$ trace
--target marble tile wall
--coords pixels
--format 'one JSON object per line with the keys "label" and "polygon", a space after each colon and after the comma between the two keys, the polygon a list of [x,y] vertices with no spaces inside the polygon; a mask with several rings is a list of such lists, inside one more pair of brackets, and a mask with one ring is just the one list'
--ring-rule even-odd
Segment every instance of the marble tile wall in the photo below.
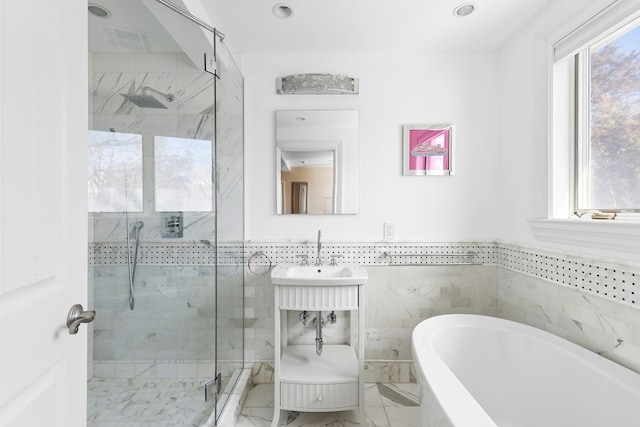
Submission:
{"label": "marble tile wall", "polygon": [[[214,83],[213,76],[201,70],[200,64],[193,64],[185,54],[166,53],[162,54],[118,54],[93,53],[92,99],[93,109],[93,129],[107,131],[111,128],[115,128],[117,132],[138,133],[145,135],[160,135],[209,140],[214,140]],[[121,93],[136,92],[140,94],[144,86],[175,95],[175,100],[171,102],[160,99],[168,109],[145,109],[125,100]]]}
{"label": "marble tile wall", "polygon": [[[640,314],[635,300],[636,288],[639,284],[640,267],[629,263],[534,249],[515,245],[501,244],[504,268],[499,268],[497,278],[497,313],[499,317],[521,322],[547,331],[580,345],[640,373]],[[515,266],[515,259],[526,260],[519,266]]]}
{"label": "marble tile wall", "polygon": [[219,266],[217,298],[224,302],[218,305],[218,336],[215,335],[215,267],[210,265],[149,265],[139,264],[136,272],[135,291],[135,309],[130,311],[129,302],[128,266],[124,265],[100,265],[91,267],[95,308],[99,314],[94,322],[93,355],[95,376],[105,376],[105,371],[97,367],[98,362],[152,361],[190,362],[213,359],[217,337],[219,359],[242,365],[243,356],[243,325],[242,290],[235,285],[242,268],[238,266]]}
{"label": "marble tile wall", "polygon": [[[416,324],[430,316],[449,313],[476,313],[512,319],[544,329],[580,344],[633,369],[640,370],[640,328],[634,296],[640,269],[634,265],[526,247],[503,242],[461,242],[448,244],[326,243],[322,251],[345,254],[346,262],[358,262],[365,265],[370,279],[365,288],[366,380],[374,382],[409,382],[414,380],[410,348],[410,334]],[[221,333],[230,333],[224,346],[238,351],[234,357],[241,358],[241,327],[244,316],[244,361],[254,364],[253,383],[272,382],[274,345],[273,317],[274,297],[268,267],[281,262],[298,262],[296,254],[314,254],[315,242],[247,243],[224,246],[217,259],[232,277],[239,273],[240,259],[250,261],[244,268],[245,281],[244,298],[237,293],[236,284],[229,280],[229,301],[244,301],[244,309],[225,313]],[[311,321],[304,327],[299,321],[297,312],[290,312],[288,319],[290,330],[289,339],[296,342],[312,341],[314,331]],[[325,326],[326,338],[332,342],[345,342],[349,318],[339,312],[338,324]],[[115,253],[101,253],[98,264],[112,258],[116,264],[123,262]],[[168,246],[164,250],[187,256],[188,249]],[[468,263],[467,252],[472,249],[478,254],[474,262]],[[210,254],[201,255],[201,262],[208,263]],[[120,295],[121,305],[126,306],[126,295]],[[155,262],[152,253],[145,262]],[[195,252],[202,252],[204,247],[196,247]],[[169,269],[154,274],[168,274]],[[108,274],[117,277],[116,269]]]}
{"label": "marble tile wall", "polygon": [[[582,345],[632,369],[640,371],[640,318],[636,304],[636,286],[640,286],[640,266],[624,262],[552,251],[504,242],[463,242],[442,244],[398,243],[380,243],[324,244],[325,253],[344,253],[344,261],[365,264],[369,273],[369,282],[366,287],[366,381],[413,381],[410,348],[410,332],[418,322],[433,315],[449,313],[474,313],[492,315],[514,320],[544,329]],[[264,253],[254,258],[252,270],[246,277],[246,348],[247,360],[257,362],[253,374],[255,383],[272,382],[273,332],[273,294],[267,272],[270,263],[299,262],[295,255],[306,254],[311,258],[315,255],[315,243],[248,242],[246,246],[247,255]],[[483,265],[427,265],[469,261],[463,255],[451,257],[442,255],[463,254],[470,250],[477,252],[474,262]],[[289,316],[289,323],[296,325],[295,339],[309,339],[309,331],[299,332],[302,327],[294,314]],[[411,254],[416,256],[384,256],[388,254]],[[332,340],[344,336],[332,331]],[[395,266],[399,262],[412,265]]]}
{"label": "marble tile wall", "polygon": [[[161,240],[161,215],[154,213],[153,137],[159,135],[215,141],[215,159],[217,218],[218,231],[216,237],[216,219],[212,214],[184,213],[184,239],[230,241],[243,240],[244,234],[241,218],[243,214],[243,79],[229,54],[220,60],[225,66],[217,85],[214,76],[201,70],[201,64],[193,64],[186,54],[96,54],[92,55],[90,86],[91,121],[93,130],[108,131],[113,128],[118,132],[134,133],[143,135],[143,162],[144,212],[130,215],[130,220],[144,220],[145,240]],[[94,242],[121,241],[126,234],[123,218],[116,214],[95,214],[92,219],[95,225]],[[145,85],[176,96],[174,102],[166,102],[167,109],[139,108],[120,95],[131,91],[140,93]],[[221,56],[227,50],[219,48]]]}
{"label": "marble tile wall", "polygon": [[[366,266],[369,278],[365,288],[365,382],[415,382],[410,345],[410,334],[417,323],[433,315],[459,312],[497,315],[496,286],[496,267],[492,265],[454,265],[458,263],[469,264],[468,251],[474,249],[485,262],[493,259],[494,245],[486,242],[475,243],[439,244],[414,243],[410,244],[370,243],[339,244],[327,242],[323,246],[323,255],[339,253],[344,255],[340,262],[356,262]],[[250,264],[252,271],[246,270],[245,285],[245,353],[247,362],[254,363],[253,383],[272,383],[274,348],[274,294],[268,272],[268,263],[299,262],[295,255],[302,254],[315,255],[315,246],[310,243],[266,243],[246,243],[247,257],[259,252],[266,256],[257,256]],[[299,320],[299,312],[290,311],[288,315],[289,342],[314,342],[315,330],[311,321],[315,314],[311,313],[309,322],[304,327]],[[328,342],[347,342],[349,319],[346,313],[338,313],[338,322],[334,325],[325,325],[324,331]],[[390,259],[382,253],[413,255]],[[396,262],[409,265],[388,265]]]}
{"label": "marble tile wall", "polygon": [[244,215],[244,82],[243,77],[225,45],[216,38],[217,71],[219,78],[216,84],[216,165],[215,172],[216,176],[217,206],[217,238],[219,242],[244,241],[244,223],[241,219]]}
{"label": "marble tile wall", "polygon": [[134,310],[129,309],[129,294],[128,269],[126,265],[93,267],[94,279],[94,307],[99,314],[94,322],[94,361],[159,360],[197,360],[207,354],[212,358],[215,344],[214,328],[215,286],[215,266],[151,266],[138,264],[134,288],[135,304]]}

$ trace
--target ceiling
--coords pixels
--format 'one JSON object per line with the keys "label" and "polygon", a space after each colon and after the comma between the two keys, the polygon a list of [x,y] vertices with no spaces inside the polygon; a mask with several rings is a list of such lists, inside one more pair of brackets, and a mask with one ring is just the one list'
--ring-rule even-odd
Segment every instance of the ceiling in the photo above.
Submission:
{"label": "ceiling", "polygon": [[94,4],[104,8],[112,14],[107,18],[99,18],[89,13],[89,51],[94,52],[108,52],[112,53],[131,52],[181,52],[180,48],[164,27],[152,14],[142,1],[104,0],[90,0],[89,4]]}
{"label": "ceiling", "polygon": [[[521,27],[539,11],[550,0],[473,0],[477,7],[474,13],[465,17],[455,17],[452,10],[466,0],[397,0],[384,2],[377,0],[200,0],[201,6],[208,15],[207,21],[227,36],[225,42],[232,52],[259,54],[310,53],[361,53],[388,52],[463,51],[491,51],[499,49]],[[288,5],[293,11],[293,15],[286,19],[277,17],[271,12],[274,5],[282,3]]]}
{"label": "ceiling", "polygon": [[[501,47],[550,0],[472,0],[477,7],[474,13],[465,17],[455,17],[452,10],[466,0],[397,0],[390,2],[374,0],[171,0],[188,10],[226,35],[225,42],[232,52],[243,54],[332,53],[348,53],[460,51],[494,51]],[[101,19],[90,15],[90,49],[95,52],[141,51],[145,52],[180,51],[174,32],[166,30],[149,8],[155,9],[159,4],[153,0],[89,0],[108,8],[113,13],[109,19]],[[272,10],[277,4],[285,4],[293,10],[293,15],[285,19],[275,16]],[[192,23],[182,22],[181,27],[188,28]]]}

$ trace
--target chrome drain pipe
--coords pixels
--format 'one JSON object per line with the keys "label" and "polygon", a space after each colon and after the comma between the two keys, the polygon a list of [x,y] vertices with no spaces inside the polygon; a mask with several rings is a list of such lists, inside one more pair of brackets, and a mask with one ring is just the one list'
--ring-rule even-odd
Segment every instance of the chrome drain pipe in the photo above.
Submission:
{"label": "chrome drain pipe", "polygon": [[322,319],[322,315],[321,311],[316,311],[316,319],[315,317],[314,322],[316,329],[316,340],[315,338],[316,345],[316,353],[319,357],[322,353],[323,344],[322,333],[322,325],[325,319]]}

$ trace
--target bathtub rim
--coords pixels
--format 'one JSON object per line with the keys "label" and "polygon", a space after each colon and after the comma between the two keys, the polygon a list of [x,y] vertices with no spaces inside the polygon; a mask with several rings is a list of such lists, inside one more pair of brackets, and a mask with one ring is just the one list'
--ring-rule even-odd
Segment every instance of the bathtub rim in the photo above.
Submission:
{"label": "bathtub rim", "polygon": [[[473,314],[443,314],[423,320],[413,330],[411,336],[411,350],[421,388],[428,387],[451,424],[457,427],[496,427],[495,423],[455,375],[434,348],[433,340],[446,329],[456,328],[476,328],[498,330],[505,330],[512,333],[523,334],[537,340],[542,340],[574,358],[578,361],[613,381],[617,382],[631,393],[640,396],[640,374],[620,364],[568,340],[541,329],[514,321],[493,316]],[[636,375],[632,384],[628,382],[630,373]],[[428,366],[429,378],[425,373],[424,366]],[[421,390],[421,407],[423,402]]]}
{"label": "bathtub rim", "polygon": [[[433,335],[433,331],[423,331],[432,324],[425,324],[434,318],[439,320],[431,322],[438,326],[454,326],[449,321],[454,319],[448,317],[457,315],[438,315],[422,321],[413,329],[411,337],[411,348],[419,384],[421,388],[420,395],[420,404],[422,413],[424,388],[429,388],[431,396],[436,400],[448,422],[457,427],[498,427],[491,418],[450,369],[433,348],[432,343],[428,341],[428,349],[423,344],[418,351],[416,341],[426,336]],[[422,366],[429,366],[429,379],[428,379]],[[442,320],[448,321],[444,324]],[[460,410],[461,406],[465,410]]]}

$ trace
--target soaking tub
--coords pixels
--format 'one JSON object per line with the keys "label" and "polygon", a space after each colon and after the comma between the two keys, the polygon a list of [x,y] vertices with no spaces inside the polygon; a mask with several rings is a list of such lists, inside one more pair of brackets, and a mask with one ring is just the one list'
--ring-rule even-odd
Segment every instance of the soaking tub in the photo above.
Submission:
{"label": "soaking tub", "polygon": [[417,325],[412,334],[412,352],[421,389],[420,406],[423,427],[612,427],[640,426],[640,375],[592,352],[547,332],[511,321],[485,316],[456,314],[437,316],[426,320]]}

